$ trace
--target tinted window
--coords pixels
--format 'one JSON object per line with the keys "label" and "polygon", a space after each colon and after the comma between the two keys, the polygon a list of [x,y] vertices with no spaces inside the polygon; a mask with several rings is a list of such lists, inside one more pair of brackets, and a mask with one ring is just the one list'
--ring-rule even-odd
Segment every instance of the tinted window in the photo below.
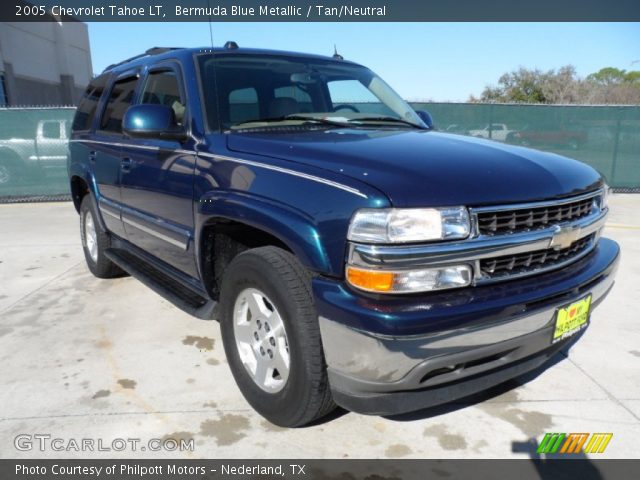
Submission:
{"label": "tinted window", "polygon": [[257,93],[254,88],[244,88],[231,91],[228,96],[229,110],[229,118],[231,122],[241,122],[256,119],[260,117],[260,113]]}
{"label": "tinted window", "polygon": [[[424,124],[412,108],[379,77],[364,67],[346,62],[313,58],[275,55],[224,54],[214,55],[199,55],[201,81],[208,124],[210,128],[261,128],[265,125],[246,125],[247,120],[264,119],[275,127],[280,122],[286,122],[284,126],[294,124],[311,125],[306,119],[292,119],[296,114],[321,118],[336,116],[341,121],[353,121],[354,127],[365,121],[369,125],[382,120],[370,117],[389,116],[412,123],[417,127],[423,128]],[[339,114],[333,115],[339,109]]]}
{"label": "tinted window", "polygon": [[60,133],[61,133],[60,129],[61,125],[60,122],[54,121],[56,122],[44,122],[42,126],[42,137],[48,139],[60,139],[61,137]]}
{"label": "tinted window", "polygon": [[159,72],[152,72],[147,79],[142,95],[141,103],[165,105],[172,108],[175,114],[176,123],[182,124],[184,120],[185,106],[180,94],[178,79],[174,71],[161,71]]}
{"label": "tinted window", "polygon": [[72,130],[86,130],[90,129],[94,116],[96,112],[99,100],[103,93],[106,84],[107,76],[102,76],[93,80],[87,88],[81,100],[73,121]]}
{"label": "tinted window", "polygon": [[135,77],[129,77],[115,83],[110,93],[109,98],[101,119],[100,128],[103,130],[121,133],[122,129],[122,120],[125,112],[131,104],[138,79]]}
{"label": "tinted window", "polygon": [[370,90],[369,90],[359,81],[349,79],[351,80],[341,80],[328,82],[327,86],[329,90],[333,105],[346,103],[375,102],[379,103],[381,101],[376,98]]}
{"label": "tinted window", "polygon": [[331,99],[333,111],[338,111],[342,114],[349,111],[368,112],[374,112],[385,115],[393,115],[393,111],[385,105],[367,88],[358,80],[348,79],[350,80],[343,80],[331,81],[326,84],[329,91]]}
{"label": "tinted window", "polygon": [[303,90],[300,86],[293,85],[276,88],[274,91],[274,98],[281,98],[285,97],[292,98],[299,104],[301,113],[305,113],[313,111],[313,107],[311,98],[309,94]]}

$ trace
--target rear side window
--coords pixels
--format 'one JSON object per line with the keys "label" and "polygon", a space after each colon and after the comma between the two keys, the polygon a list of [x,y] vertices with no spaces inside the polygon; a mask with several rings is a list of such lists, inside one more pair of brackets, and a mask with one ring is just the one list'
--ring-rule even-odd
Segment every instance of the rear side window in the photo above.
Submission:
{"label": "rear side window", "polygon": [[175,72],[171,71],[159,71],[150,73],[144,87],[142,95],[141,103],[148,104],[158,104],[167,106],[172,108],[174,112],[176,123],[181,126],[184,122],[185,104],[181,97],[178,80]]}
{"label": "rear side window", "polygon": [[119,133],[122,132],[122,121],[126,110],[131,104],[138,79],[137,77],[130,77],[117,81],[110,92],[108,101],[103,113],[100,124],[101,130]]}
{"label": "rear side window", "polygon": [[73,120],[72,127],[72,131],[81,131],[90,129],[97,109],[98,103],[104,91],[106,83],[108,77],[106,75],[98,77],[91,82],[87,88],[81,100]]}

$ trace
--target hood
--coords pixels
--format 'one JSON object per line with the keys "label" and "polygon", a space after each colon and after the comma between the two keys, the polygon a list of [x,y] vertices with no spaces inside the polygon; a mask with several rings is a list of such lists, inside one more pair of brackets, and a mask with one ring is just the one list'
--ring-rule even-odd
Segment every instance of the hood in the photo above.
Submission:
{"label": "hood", "polygon": [[430,131],[406,130],[335,129],[277,132],[232,132],[227,135],[227,146],[231,151],[272,157],[325,169],[366,183],[385,193],[396,207],[461,205],[472,206],[544,200],[568,196],[596,189],[601,184],[601,177],[594,169],[580,162],[554,154],[473,138]]}

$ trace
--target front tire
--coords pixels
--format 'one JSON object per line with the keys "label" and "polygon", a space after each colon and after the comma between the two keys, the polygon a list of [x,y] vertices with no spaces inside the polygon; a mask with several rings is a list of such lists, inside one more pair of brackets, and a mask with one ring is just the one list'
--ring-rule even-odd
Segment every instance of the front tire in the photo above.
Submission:
{"label": "front tire", "polygon": [[285,427],[302,426],[326,415],[335,408],[330,392],[316,311],[314,306],[309,273],[293,255],[279,248],[268,246],[245,251],[233,259],[224,273],[220,301],[222,338],[227,358],[236,382],[245,398],[257,412],[274,424]]}
{"label": "front tire", "polygon": [[90,193],[83,197],[80,209],[80,227],[82,244],[87,266],[94,276],[101,278],[112,278],[125,275],[125,272],[105,256],[105,252],[111,245],[111,239],[108,233],[101,226],[98,220],[97,209]]}

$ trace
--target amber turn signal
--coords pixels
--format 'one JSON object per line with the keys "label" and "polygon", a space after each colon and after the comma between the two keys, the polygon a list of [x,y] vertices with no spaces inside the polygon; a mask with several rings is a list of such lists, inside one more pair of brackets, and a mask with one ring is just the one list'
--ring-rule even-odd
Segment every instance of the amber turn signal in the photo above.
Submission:
{"label": "amber turn signal", "polygon": [[394,274],[391,272],[387,272],[371,270],[364,270],[349,266],[347,268],[347,277],[350,284],[364,290],[378,292],[387,292],[391,290],[394,284]]}

